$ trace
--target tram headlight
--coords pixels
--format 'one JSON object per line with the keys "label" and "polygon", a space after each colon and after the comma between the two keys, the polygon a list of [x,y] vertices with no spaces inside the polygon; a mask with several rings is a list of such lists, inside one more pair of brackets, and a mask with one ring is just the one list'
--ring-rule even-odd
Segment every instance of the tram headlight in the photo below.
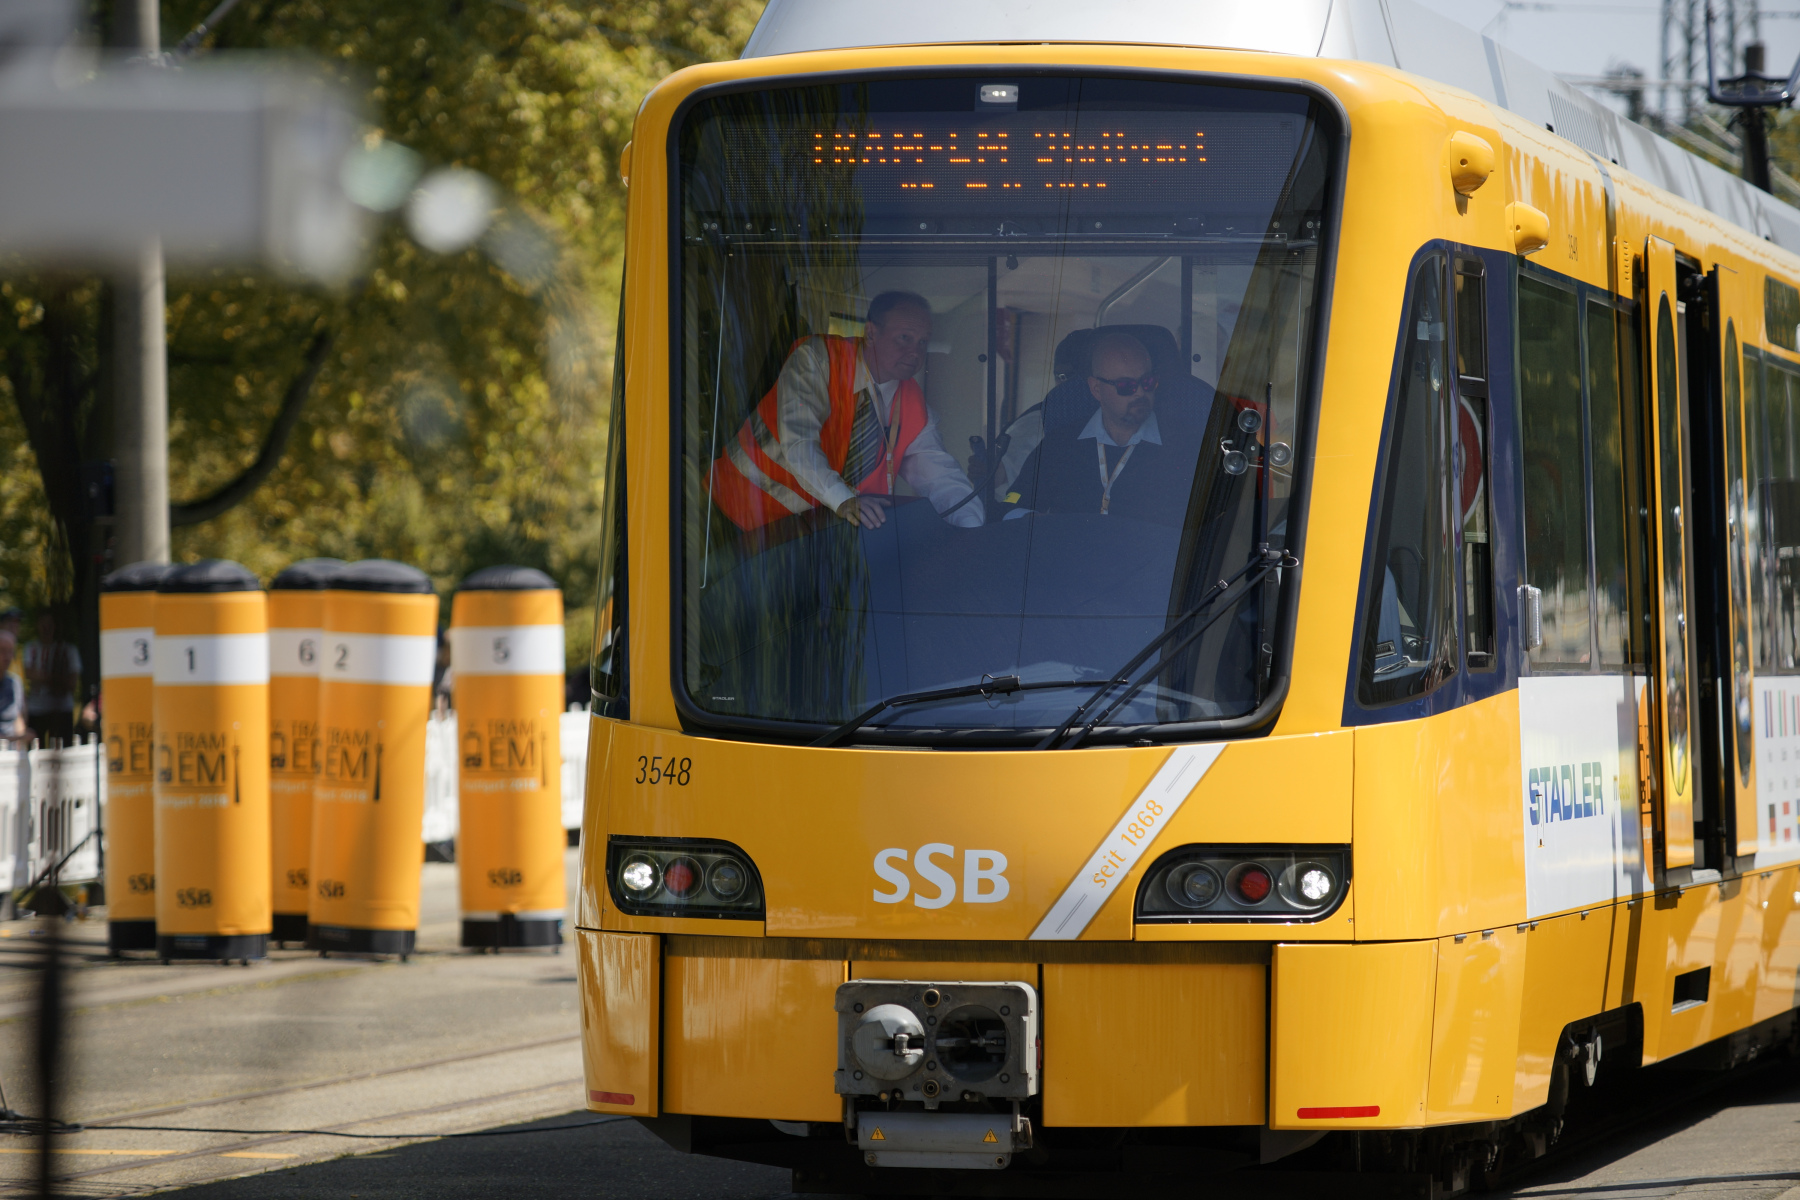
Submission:
{"label": "tram headlight", "polygon": [[730,843],[702,839],[614,837],[608,843],[607,878],[612,901],[621,911],[634,915],[750,919],[764,918],[764,899],[759,877],[748,855]]}
{"label": "tram headlight", "polygon": [[1201,909],[1208,907],[1218,898],[1222,885],[1217,872],[1207,864],[1198,862],[1182,864],[1169,873],[1167,887],[1169,895],[1179,905],[1186,908]]}
{"label": "tram headlight", "polygon": [[640,853],[628,859],[619,873],[620,882],[626,892],[636,898],[647,898],[655,891],[658,881],[658,872],[654,860]]}
{"label": "tram headlight", "polygon": [[713,894],[723,901],[731,901],[740,897],[749,881],[749,875],[743,864],[732,858],[723,858],[715,863],[709,875],[708,884]]}
{"label": "tram headlight", "polygon": [[1137,893],[1136,920],[1147,922],[1308,922],[1322,920],[1336,912],[1346,895],[1350,861],[1349,846],[1182,846],[1163,855],[1146,871]]}

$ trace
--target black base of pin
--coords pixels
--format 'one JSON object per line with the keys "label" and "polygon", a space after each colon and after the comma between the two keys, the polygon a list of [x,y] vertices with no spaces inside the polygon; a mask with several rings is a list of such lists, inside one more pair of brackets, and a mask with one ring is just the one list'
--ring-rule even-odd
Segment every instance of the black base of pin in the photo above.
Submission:
{"label": "black base of pin", "polygon": [[168,935],[158,934],[155,939],[155,949],[161,959],[240,960],[265,959],[268,955],[269,934],[239,935],[196,935],[182,934]]}
{"label": "black base of pin", "polygon": [[462,920],[460,945],[464,948],[525,948],[559,946],[563,943],[563,921],[559,919],[518,920],[510,914],[501,914],[498,920]]}
{"label": "black base of pin", "polygon": [[108,921],[108,949],[111,954],[116,955],[129,951],[152,951],[158,948],[155,919]]}
{"label": "black base of pin", "polygon": [[328,953],[332,952],[373,955],[394,955],[404,958],[415,952],[416,931],[371,929],[326,925],[308,925],[305,942],[306,948]]}
{"label": "black base of pin", "polygon": [[280,943],[292,942],[305,943],[308,936],[309,926],[306,913],[273,913],[272,920],[271,940]]}

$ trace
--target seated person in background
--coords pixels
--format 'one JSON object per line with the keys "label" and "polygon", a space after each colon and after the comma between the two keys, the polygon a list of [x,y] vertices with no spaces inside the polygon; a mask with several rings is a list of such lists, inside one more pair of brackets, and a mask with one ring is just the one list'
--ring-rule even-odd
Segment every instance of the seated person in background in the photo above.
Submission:
{"label": "seated person in background", "polygon": [[819,335],[799,340],[785,362],[778,379],[713,466],[709,487],[714,503],[744,531],[823,505],[852,523],[872,529],[884,524],[896,476],[906,481],[941,513],[955,507],[946,519],[959,526],[974,527],[985,522],[982,501],[976,497],[956,508],[974,489],[958,462],[944,447],[937,425],[914,378],[924,362],[933,321],[927,301],[912,293],[895,291],[878,295],[870,303],[863,337]]}
{"label": "seated person in background", "polygon": [[11,673],[17,647],[15,634],[0,628],[0,739],[16,739],[25,737],[27,732],[24,717],[24,689],[19,677]]}
{"label": "seated person in background", "polygon": [[1199,447],[1198,433],[1161,426],[1155,406],[1158,380],[1150,371],[1151,357],[1136,337],[1120,332],[1105,332],[1093,341],[1088,387],[1100,409],[1083,425],[1068,424],[1047,430],[1041,443],[1024,464],[1006,499],[1018,507],[1007,518],[1029,511],[1095,513],[1166,524],[1180,524],[1185,518]]}

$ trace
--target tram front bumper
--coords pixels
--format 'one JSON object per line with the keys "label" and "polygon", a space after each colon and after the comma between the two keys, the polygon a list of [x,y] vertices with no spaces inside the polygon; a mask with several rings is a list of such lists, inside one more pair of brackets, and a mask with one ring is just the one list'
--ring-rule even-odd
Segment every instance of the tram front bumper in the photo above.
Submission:
{"label": "tram front bumper", "polygon": [[[964,1090],[996,1101],[1035,1096],[1046,1127],[1269,1126],[1277,1129],[1390,1128],[1432,1123],[1422,1103],[1431,1059],[1435,943],[1094,945],[1039,963],[859,961],[815,952],[820,945],[780,939],[691,937],[582,929],[577,933],[589,1109],[645,1116],[672,1114],[837,1123],[843,1121],[841,996],[870,1008],[880,982],[901,974],[935,982],[941,991],[983,987],[1023,1000],[1029,993],[1034,1030],[1029,1033],[1018,1009],[1006,1014],[1010,1068],[978,1088],[922,1060],[918,1077],[886,1081],[889,1086],[937,1080],[940,1096],[960,1107]],[[880,1087],[855,1094],[859,1110],[880,1107]],[[991,1012],[1014,1005],[995,991],[980,993]]]}

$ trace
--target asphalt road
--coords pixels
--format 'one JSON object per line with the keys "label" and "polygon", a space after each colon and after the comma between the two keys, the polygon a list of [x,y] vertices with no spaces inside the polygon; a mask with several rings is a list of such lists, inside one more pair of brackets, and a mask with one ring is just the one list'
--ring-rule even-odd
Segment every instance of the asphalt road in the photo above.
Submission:
{"label": "asphalt road", "polygon": [[[418,953],[406,964],[280,950],[251,967],[107,960],[100,919],[58,926],[69,952],[67,1037],[58,1116],[87,1126],[59,1139],[55,1165],[65,1194],[133,1196],[291,1164],[332,1160],[351,1149],[379,1151],[426,1137],[547,1117],[579,1107],[583,1099],[574,955],[535,951],[482,956],[460,952],[455,866],[426,865]],[[0,1078],[10,1107],[35,1115],[41,1111],[32,1064],[40,923],[0,922]],[[30,1193],[37,1167],[30,1138],[0,1136],[0,1197]],[[294,1130],[325,1130],[366,1135],[356,1140]]]}
{"label": "asphalt road", "polygon": [[[609,1200],[626,1197],[662,1200],[753,1200],[790,1195],[787,1170],[676,1153],[628,1118],[599,1125],[549,1132],[437,1141],[235,1179],[182,1190],[183,1200],[458,1200],[464,1197],[492,1200],[499,1196],[551,1200]],[[507,1129],[521,1130],[594,1121],[592,1113],[576,1112]]]}
{"label": "asphalt road", "polygon": [[[676,1153],[631,1120],[586,1126],[592,1115],[574,1112],[547,1120],[509,1127],[505,1136],[443,1140],[214,1183],[180,1192],[184,1200],[487,1200],[500,1194],[549,1200],[738,1200],[789,1195],[786,1171]],[[1722,1196],[1737,1200],[1800,1200],[1800,1062],[1787,1062],[1729,1079],[1698,1096],[1695,1088],[1718,1082],[1646,1072],[1645,1086],[1684,1096],[1658,1117],[1594,1145],[1551,1156],[1497,1195],[1525,1200],[1644,1200],[1673,1196]],[[1318,1181],[1287,1187],[1276,1177],[1263,1195],[1321,1200]],[[1186,1195],[1204,1196],[1208,1190],[1198,1179]],[[574,1126],[535,1134],[509,1131]]]}

